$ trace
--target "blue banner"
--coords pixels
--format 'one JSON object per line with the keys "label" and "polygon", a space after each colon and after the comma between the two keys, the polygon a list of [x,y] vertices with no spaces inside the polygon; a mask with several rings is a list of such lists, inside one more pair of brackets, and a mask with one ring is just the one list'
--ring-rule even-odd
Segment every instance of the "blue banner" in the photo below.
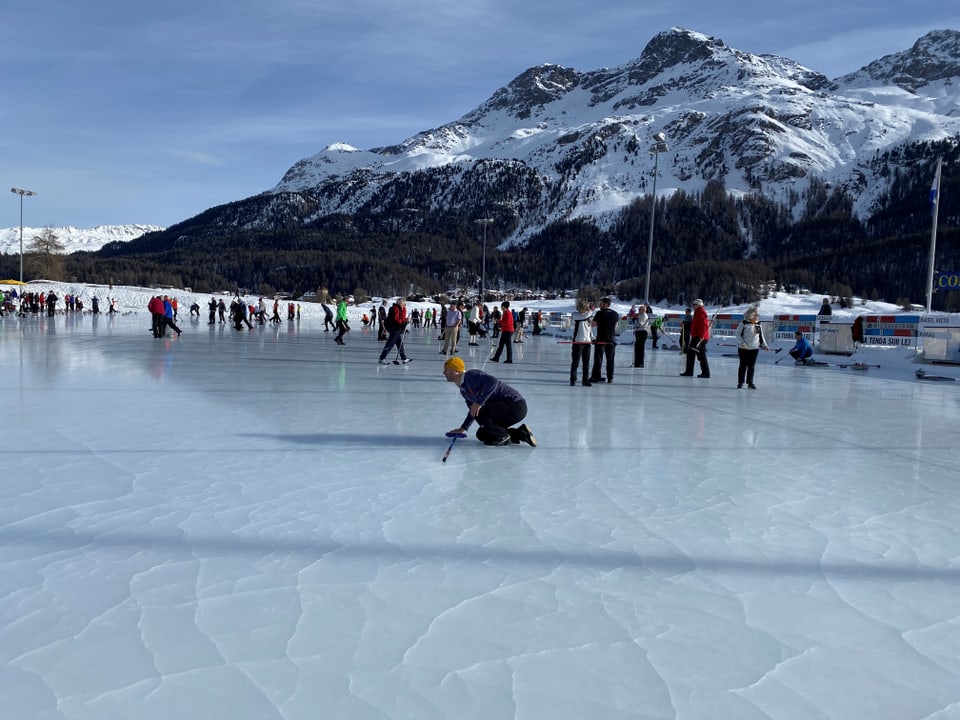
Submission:
{"label": "blue banner", "polygon": [[940,290],[960,290],[960,272],[939,272],[935,284],[935,289]]}

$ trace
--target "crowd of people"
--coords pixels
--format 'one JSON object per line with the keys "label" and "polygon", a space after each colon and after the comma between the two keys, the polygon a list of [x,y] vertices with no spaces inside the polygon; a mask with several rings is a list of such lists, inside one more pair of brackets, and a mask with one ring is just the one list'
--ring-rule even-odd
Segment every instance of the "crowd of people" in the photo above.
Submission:
{"label": "crowd of people", "polygon": [[[487,445],[537,444],[529,427],[521,422],[527,414],[526,401],[516,389],[480,370],[467,370],[464,361],[456,354],[465,327],[469,346],[479,346],[481,339],[490,338],[495,348],[487,359],[492,362],[514,363],[513,345],[524,342],[524,330],[532,320],[533,334],[540,335],[545,324],[541,311],[516,310],[507,299],[492,309],[479,302],[452,301],[445,306],[409,309],[402,297],[390,305],[384,299],[362,314],[363,327],[377,331],[377,339],[384,343],[377,362],[389,365],[391,352],[396,352],[393,364],[413,363],[403,342],[410,329],[437,330],[438,354],[449,356],[442,367],[446,381],[456,384],[468,407],[468,414],[459,427],[448,432],[448,436],[462,436],[473,423],[478,423],[477,438]],[[577,385],[578,375],[583,386],[614,382],[618,328],[621,319],[606,296],[596,305],[579,300],[572,315],[570,385]],[[699,298],[688,307],[680,324],[679,348],[686,361],[681,377],[693,377],[695,366],[699,365],[699,378],[711,378],[707,352],[712,322]],[[236,330],[254,330],[254,324],[282,323],[280,299],[274,299],[270,308],[262,296],[256,303],[249,303],[238,295],[227,305],[223,297],[212,297],[207,305],[209,325],[231,323]],[[737,334],[737,388],[756,389],[755,374],[759,352],[771,350],[761,328],[758,308],[752,307],[745,312]],[[633,368],[644,368],[648,339],[655,350],[663,331],[663,318],[655,317],[649,305],[633,306],[624,319],[634,333]],[[61,299],[52,291],[17,295],[15,290],[5,295],[0,291],[0,309],[53,315]],[[148,303],[154,338],[166,337],[168,330],[180,336],[178,300],[168,295],[155,295]],[[347,298],[341,296],[332,303],[322,303],[325,331],[336,331],[335,342],[344,347],[350,328]],[[814,350],[799,330],[789,354],[799,365],[811,361]],[[85,308],[79,296],[65,295],[63,312],[80,312]],[[301,306],[291,302],[286,305],[287,321],[300,320]],[[200,318],[200,305],[194,301],[190,308],[190,315]],[[92,297],[93,313],[99,312],[99,298]],[[826,315],[830,308],[826,300],[819,314]],[[117,312],[116,300],[110,299],[110,312]]]}
{"label": "crowd of people", "polygon": [[[6,292],[0,290],[0,316],[9,313],[16,313],[21,316],[25,316],[29,314],[52,317],[59,312],[66,313],[81,313],[87,308],[80,294],[65,293],[62,299],[63,305],[62,310],[59,306],[61,299],[53,290],[46,291],[18,293],[16,289],[12,289]],[[91,313],[97,314],[101,313],[99,296],[94,295],[91,300]],[[108,313],[112,314],[118,312],[116,299],[110,298]]]}
{"label": "crowd of people", "polygon": [[[492,309],[480,302],[451,301],[447,306],[408,309],[402,297],[389,306],[384,299],[363,313],[362,326],[377,331],[377,339],[384,343],[378,363],[408,364],[414,360],[406,352],[404,337],[411,329],[437,329],[438,354],[450,356],[458,353],[462,333],[465,327],[469,346],[479,346],[481,338],[490,337],[496,345],[488,361],[509,364],[514,362],[513,345],[524,342],[524,329],[531,319],[535,336],[544,328],[542,312],[528,313],[527,308],[515,309],[507,299]],[[598,307],[586,301],[578,301],[572,317],[570,384],[576,386],[578,375],[583,386],[614,382],[618,328],[621,318],[611,306],[611,298],[603,297]],[[708,380],[711,376],[707,352],[712,322],[701,299],[696,299],[686,310],[680,325],[679,349],[686,361],[680,377],[694,377],[694,368],[699,367],[697,377]],[[212,297],[208,305],[208,324],[232,322],[236,330],[253,329],[254,324],[281,323],[279,299],[273,301],[271,314],[263,297],[251,305],[237,295],[227,308],[223,298]],[[759,311],[754,306],[745,312],[737,334],[738,373],[737,388],[756,389],[755,375],[758,352],[770,350],[759,321]],[[655,350],[663,331],[663,318],[654,316],[649,304],[634,305],[625,318],[634,335],[633,368],[644,368],[647,340]],[[177,300],[168,296],[157,296],[150,300],[154,337],[164,337],[168,328],[179,336]],[[335,342],[344,347],[350,329],[347,298],[339,296],[334,303],[323,303],[325,331],[336,331]],[[813,349],[798,331],[795,345],[788,352],[800,365],[811,361]],[[287,320],[299,319],[302,313],[299,304],[287,303]],[[194,303],[190,313],[199,316],[199,306]],[[830,304],[825,303],[819,314],[826,314]],[[395,351],[397,356],[391,361],[388,356]]]}

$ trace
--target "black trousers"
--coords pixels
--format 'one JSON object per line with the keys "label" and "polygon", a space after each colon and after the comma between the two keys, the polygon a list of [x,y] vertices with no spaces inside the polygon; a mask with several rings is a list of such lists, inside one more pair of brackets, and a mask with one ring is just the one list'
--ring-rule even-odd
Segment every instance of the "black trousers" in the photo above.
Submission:
{"label": "black trousers", "polygon": [[571,356],[570,379],[571,383],[576,383],[576,378],[578,365],[582,364],[582,382],[588,382],[589,378],[589,370],[591,350],[591,345],[588,343],[575,343],[572,345]]}
{"label": "black trousers", "polygon": [[502,352],[506,348],[506,361],[512,363],[513,359],[512,340],[513,336],[513,332],[502,332],[500,336],[500,341],[496,352],[492,359],[495,360],[499,360]]}
{"label": "black trousers", "polygon": [[644,330],[635,330],[634,358],[633,367],[644,367],[645,349],[645,345],[648,335],[648,331]]}
{"label": "black trousers", "polygon": [[174,330],[178,335],[181,333],[181,329],[176,325],[174,319],[170,317],[165,316],[161,316],[162,320],[161,336],[165,335],[166,331],[168,327]]}
{"label": "black trousers", "polygon": [[612,341],[605,344],[597,344],[595,347],[593,367],[592,371],[591,378],[599,381],[602,377],[601,372],[603,360],[606,359],[606,377],[608,381],[613,381],[615,362],[615,350],[616,346]]}
{"label": "black trousers", "polygon": [[701,373],[704,377],[710,377],[710,372],[706,348],[708,341],[695,337],[691,338],[690,345],[687,351],[685,375],[693,375],[694,364],[695,360],[699,361]]}
{"label": "black trousers", "polygon": [[391,349],[396,346],[400,355],[401,359],[406,359],[406,355],[403,343],[403,328],[389,331],[388,338],[379,358],[381,360],[385,360]]}
{"label": "black trousers", "polygon": [[476,420],[480,426],[476,433],[477,439],[484,442],[497,441],[509,436],[514,443],[519,442],[519,438],[510,426],[514,425],[522,421],[527,413],[527,405],[525,400],[513,401],[505,399],[495,399],[488,402],[482,406]]}
{"label": "black trousers", "polygon": [[759,349],[750,349],[738,348],[739,365],[738,368],[738,385],[742,385],[745,381],[749,385],[754,384],[754,375],[756,362],[759,354]]}

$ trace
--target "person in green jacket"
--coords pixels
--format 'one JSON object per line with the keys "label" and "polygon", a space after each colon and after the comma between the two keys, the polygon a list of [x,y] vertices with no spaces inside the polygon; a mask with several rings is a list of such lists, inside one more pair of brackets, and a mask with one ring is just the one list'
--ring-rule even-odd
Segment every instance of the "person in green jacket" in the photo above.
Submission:
{"label": "person in green jacket", "polygon": [[344,334],[350,330],[347,317],[347,304],[345,298],[341,297],[338,301],[336,315],[336,326],[338,333],[334,341],[340,345],[345,345],[343,338]]}
{"label": "person in green jacket", "polygon": [[[652,348],[657,349],[663,323],[663,317],[652,317],[650,324],[651,336],[652,344]],[[648,316],[652,311],[648,304],[647,309]]]}

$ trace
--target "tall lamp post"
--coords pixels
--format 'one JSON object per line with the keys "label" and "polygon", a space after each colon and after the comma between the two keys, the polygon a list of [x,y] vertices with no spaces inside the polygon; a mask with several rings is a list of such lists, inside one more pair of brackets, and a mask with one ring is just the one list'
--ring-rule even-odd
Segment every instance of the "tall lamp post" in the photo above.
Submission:
{"label": "tall lamp post", "polygon": [[485,262],[486,252],[487,230],[488,225],[494,222],[494,219],[490,218],[481,218],[474,220],[475,223],[483,226],[483,243],[482,266],[482,273],[480,287],[480,304],[483,305],[485,298]]}
{"label": "tall lamp post", "polygon": [[656,190],[658,171],[658,158],[660,153],[668,151],[668,147],[666,142],[664,133],[660,132],[654,136],[655,143],[649,148],[649,152],[654,156],[653,184],[649,228],[646,273],[644,296],[644,302],[649,305],[650,299],[650,282],[654,231],[655,209],[657,197]]}
{"label": "tall lamp post", "polygon": [[11,188],[11,192],[20,195],[20,228],[19,232],[20,238],[20,276],[19,278],[21,286],[17,294],[22,294],[23,276],[23,196],[34,196],[38,193],[30,190],[15,188]]}

